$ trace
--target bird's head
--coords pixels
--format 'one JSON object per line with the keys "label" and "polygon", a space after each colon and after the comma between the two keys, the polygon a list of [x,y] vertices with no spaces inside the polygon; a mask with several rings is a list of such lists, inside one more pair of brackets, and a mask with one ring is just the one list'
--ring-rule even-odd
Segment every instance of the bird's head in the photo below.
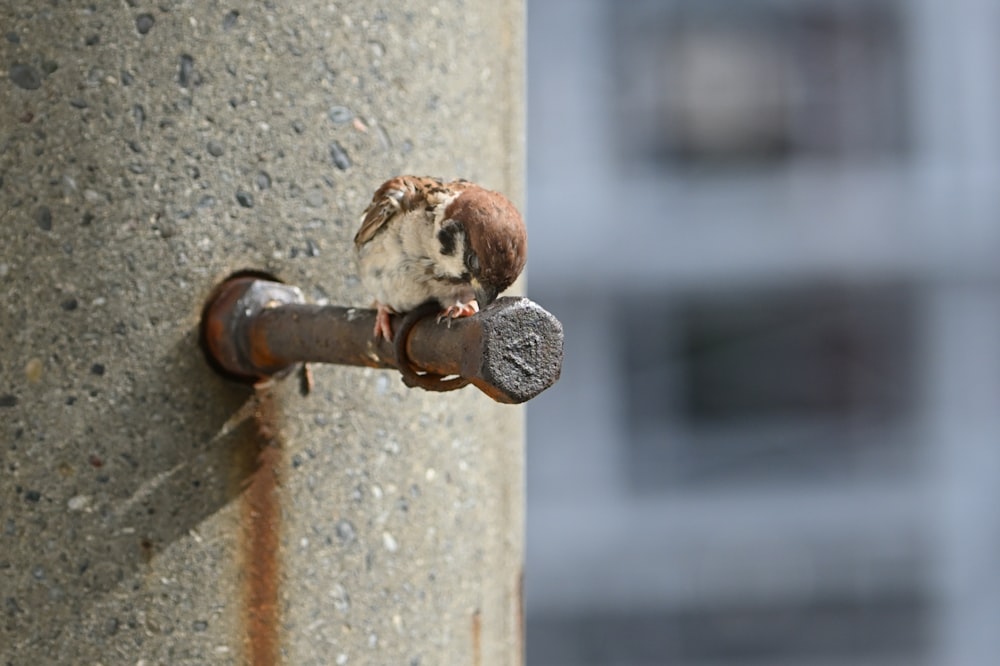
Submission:
{"label": "bird's head", "polygon": [[464,241],[454,246],[454,251],[462,250],[464,266],[481,307],[485,307],[491,303],[516,280],[523,269],[527,259],[527,242],[525,226],[521,215],[510,201],[499,193],[475,186],[471,186],[466,189],[447,206],[445,213],[446,222],[438,236],[444,246],[450,233],[452,242],[456,241],[456,232],[460,231]]}

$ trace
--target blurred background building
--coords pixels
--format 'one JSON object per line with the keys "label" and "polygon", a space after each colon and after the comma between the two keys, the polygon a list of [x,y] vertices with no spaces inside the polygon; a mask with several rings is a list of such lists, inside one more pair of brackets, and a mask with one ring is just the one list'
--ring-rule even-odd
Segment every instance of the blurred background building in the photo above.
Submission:
{"label": "blurred background building", "polygon": [[528,0],[528,218],[531,231],[530,294],[559,317],[566,328],[566,364],[561,382],[528,409],[528,661],[531,666],[734,666],[984,666],[1000,662],[1000,264],[1000,3],[988,0]]}

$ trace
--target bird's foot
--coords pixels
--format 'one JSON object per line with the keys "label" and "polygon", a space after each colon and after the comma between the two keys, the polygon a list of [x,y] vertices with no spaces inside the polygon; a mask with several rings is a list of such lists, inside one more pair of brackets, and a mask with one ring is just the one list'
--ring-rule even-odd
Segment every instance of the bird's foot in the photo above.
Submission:
{"label": "bird's foot", "polygon": [[376,339],[381,337],[390,342],[393,340],[393,333],[391,323],[391,316],[398,313],[393,309],[381,303],[376,302],[376,308],[377,310],[374,329],[373,333]]}
{"label": "bird's foot", "polygon": [[439,323],[443,320],[447,319],[449,324],[454,319],[471,316],[478,313],[480,309],[477,300],[473,299],[467,302],[457,302],[449,306],[438,315],[437,322]]}

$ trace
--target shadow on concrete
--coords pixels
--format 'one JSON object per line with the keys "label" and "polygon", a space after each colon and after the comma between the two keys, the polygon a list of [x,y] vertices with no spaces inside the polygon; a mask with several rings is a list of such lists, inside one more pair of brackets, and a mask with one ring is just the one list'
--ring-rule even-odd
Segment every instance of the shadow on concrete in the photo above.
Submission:
{"label": "shadow on concrete", "polygon": [[[144,580],[156,555],[190,534],[200,543],[199,525],[238,498],[256,468],[262,440],[254,415],[257,400],[250,388],[218,377],[203,358],[195,330],[187,330],[170,351],[150,365],[149,375],[135,379],[130,395],[114,408],[114,415],[97,424],[93,410],[80,409],[79,417],[93,424],[93,436],[70,443],[51,459],[52,484],[39,484],[41,492],[18,485],[16,498],[3,512],[3,542],[16,543],[21,552],[0,553],[0,638],[0,654],[9,664],[58,663],[79,654],[59,638],[86,632],[97,646],[114,644],[131,628],[137,638],[145,631],[173,631],[162,624],[178,620],[161,614],[154,623],[146,614],[142,600]],[[114,451],[104,454],[101,432],[115,433]],[[110,595],[130,594],[136,602],[104,604]],[[31,438],[30,428],[17,438]]]}

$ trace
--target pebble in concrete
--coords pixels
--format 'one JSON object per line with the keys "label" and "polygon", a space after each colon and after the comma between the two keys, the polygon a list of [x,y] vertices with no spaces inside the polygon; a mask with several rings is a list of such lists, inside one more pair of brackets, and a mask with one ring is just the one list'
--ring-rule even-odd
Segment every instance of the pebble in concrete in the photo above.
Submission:
{"label": "pebble in concrete", "polygon": [[155,23],[154,17],[148,13],[138,14],[135,21],[136,29],[142,35],[149,33]]}
{"label": "pebble in concrete", "polygon": [[8,74],[10,81],[20,88],[27,90],[36,90],[41,87],[42,79],[40,73],[32,66],[20,63],[14,63],[9,67]]}

